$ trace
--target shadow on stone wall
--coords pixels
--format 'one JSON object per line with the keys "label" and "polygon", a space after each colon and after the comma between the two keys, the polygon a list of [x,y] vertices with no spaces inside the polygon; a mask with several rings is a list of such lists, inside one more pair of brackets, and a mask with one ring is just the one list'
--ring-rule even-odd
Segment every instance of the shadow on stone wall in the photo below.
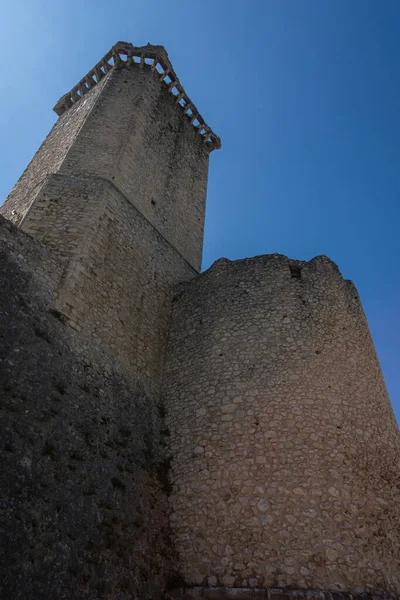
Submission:
{"label": "shadow on stone wall", "polygon": [[40,283],[28,261],[47,250],[2,219],[0,250],[0,450],[2,459],[1,478],[1,543],[0,596],[5,599],[62,598],[128,598],[161,599],[171,555],[167,510],[168,464],[162,457],[168,431],[162,426],[163,408],[156,405],[156,399],[136,378],[118,370],[118,365],[91,351],[64,322],[63,315],[52,308],[48,292]]}

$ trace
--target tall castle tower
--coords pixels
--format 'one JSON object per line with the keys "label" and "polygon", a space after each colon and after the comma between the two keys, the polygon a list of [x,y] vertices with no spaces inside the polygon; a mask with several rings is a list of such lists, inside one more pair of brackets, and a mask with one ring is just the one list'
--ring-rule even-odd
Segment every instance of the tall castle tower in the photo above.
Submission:
{"label": "tall castle tower", "polygon": [[[29,294],[52,298],[50,312],[72,327],[55,325],[63,345],[35,325],[37,353],[25,364],[26,313],[11,331],[19,346],[9,354],[6,393],[12,392],[16,379],[28,379],[22,395],[24,412],[6,414],[10,436],[18,428],[20,457],[7,441],[10,476],[0,487],[9,489],[4,511],[12,519],[18,503],[18,537],[7,520],[14,560],[4,579],[12,598],[55,597],[161,599],[166,559],[161,549],[172,539],[169,549],[182,580],[169,598],[261,598],[275,600],[285,597],[352,600],[352,594],[400,596],[400,444],[399,433],[357,290],[325,255],[304,263],[276,254],[235,261],[221,259],[200,275],[209,153],[221,144],[185,93],[162,46],[135,47],[120,41],[55,107],[59,119],[0,210],[2,214],[30,237],[7,225],[12,234],[5,236],[14,262],[36,282]],[[87,568],[80,589],[63,566],[76,555]],[[54,365],[85,385],[75,386],[70,396],[49,369]],[[54,386],[64,399],[66,417],[54,426]],[[172,468],[154,484],[154,477],[169,461],[157,462],[159,449],[167,446]],[[107,583],[93,591],[88,583],[95,563]],[[57,464],[57,443],[47,437],[57,431],[69,460]],[[39,592],[21,592],[21,580],[38,575]],[[136,579],[133,593],[118,580],[125,558],[125,572]],[[61,588],[47,573],[49,563],[64,574]],[[43,507],[36,498],[51,489],[59,496]],[[30,560],[19,550],[26,535],[34,549]],[[37,493],[37,478],[26,474],[33,464],[44,481]],[[26,312],[25,279],[17,297]],[[51,408],[33,418],[48,396]],[[43,519],[42,531],[32,524],[32,514]],[[53,541],[52,554],[43,559],[44,548]],[[14,491],[31,480],[33,490]],[[172,535],[161,533],[169,517]],[[116,572],[116,588],[106,588]]]}
{"label": "tall castle tower", "polygon": [[57,306],[68,318],[70,325],[109,349],[136,369],[139,374],[158,381],[167,332],[172,285],[198,275],[201,264],[209,153],[220,146],[220,141],[205,122],[183,89],[163,46],[136,47],[119,41],[73,89],[59,100],[54,109],[59,118],[48,136],[0,209],[2,214],[27,232],[64,256],[65,270],[59,283]]}

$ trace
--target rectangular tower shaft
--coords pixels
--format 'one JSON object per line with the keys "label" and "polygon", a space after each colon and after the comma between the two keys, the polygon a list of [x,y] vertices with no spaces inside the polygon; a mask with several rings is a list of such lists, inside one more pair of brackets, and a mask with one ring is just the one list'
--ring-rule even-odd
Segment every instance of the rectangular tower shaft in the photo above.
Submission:
{"label": "rectangular tower shaft", "polygon": [[209,152],[219,146],[219,140],[204,122],[182,88],[163,47],[151,46],[136,48],[129,44],[118,43],[75,88],[61,99],[55,108],[59,119],[1,208],[1,213],[58,253],[65,262],[65,270],[59,284],[57,307],[66,314],[71,325],[135,368],[140,375],[158,381],[167,332],[173,285],[194,277],[200,271]]}

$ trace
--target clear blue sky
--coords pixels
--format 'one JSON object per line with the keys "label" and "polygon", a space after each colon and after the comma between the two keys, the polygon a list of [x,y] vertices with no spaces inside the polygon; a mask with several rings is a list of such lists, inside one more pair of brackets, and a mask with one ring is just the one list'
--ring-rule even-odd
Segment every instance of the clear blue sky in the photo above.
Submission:
{"label": "clear blue sky", "polygon": [[47,0],[14,0],[0,5],[1,78],[0,115],[0,202],[4,199],[56,119],[52,105],[79,80],[117,40],[165,45],[183,85],[211,126],[222,138],[223,148],[211,155],[204,256],[204,268],[221,256],[236,258],[274,252],[305,260],[324,253],[336,261],[345,277],[354,280],[360,293],[396,413],[400,421],[400,316],[399,237],[400,153],[400,0],[140,0],[70,0],[66,3]]}

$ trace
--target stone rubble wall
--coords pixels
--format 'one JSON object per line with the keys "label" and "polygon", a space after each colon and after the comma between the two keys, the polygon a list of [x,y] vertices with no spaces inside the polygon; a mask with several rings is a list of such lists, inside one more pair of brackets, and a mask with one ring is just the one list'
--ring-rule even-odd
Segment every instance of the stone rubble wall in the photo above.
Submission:
{"label": "stone rubble wall", "polygon": [[95,177],[67,175],[59,173],[49,177],[24,223],[24,230],[67,259],[66,267],[57,289],[57,308],[65,314],[70,325],[85,336],[87,340],[129,365],[141,376],[159,384],[170,317],[174,284],[194,277],[197,273],[186,261],[121,193],[116,187],[107,180]]}
{"label": "stone rubble wall", "polygon": [[319,256],[308,262],[291,261],[282,255],[269,255],[231,262],[223,258],[195,280],[177,287],[163,382],[168,425],[171,431],[172,479],[172,521],[181,574],[189,585],[262,588],[278,587],[382,594],[400,593],[400,528],[399,433],[357,291],[328,258]]}
{"label": "stone rubble wall", "polygon": [[66,266],[67,261],[61,256],[51,252],[42,244],[38,243],[29,236],[24,233],[7,219],[0,215],[0,245],[3,261],[9,256],[25,270],[35,274],[35,279],[41,287],[42,293],[45,297],[47,302],[56,302],[58,295],[58,287]]}
{"label": "stone rubble wall", "polygon": [[187,589],[180,589],[167,593],[167,600],[192,600],[197,599],[218,600],[230,598],[234,598],[237,600],[248,600],[252,599],[265,600],[389,600],[390,596],[381,596],[366,594],[356,594],[311,590],[304,591],[300,590],[280,589],[237,588],[223,588],[211,587],[205,588],[194,587]]}
{"label": "stone rubble wall", "polygon": [[69,598],[94,600],[102,598],[160,600],[174,560],[168,523],[168,466],[163,458],[166,439],[158,387],[147,379],[142,379],[107,352],[100,352],[84,335],[73,330],[56,307],[58,283],[64,268],[62,257],[0,217],[0,531],[0,598],[14,600],[35,600],[39,598]]}

